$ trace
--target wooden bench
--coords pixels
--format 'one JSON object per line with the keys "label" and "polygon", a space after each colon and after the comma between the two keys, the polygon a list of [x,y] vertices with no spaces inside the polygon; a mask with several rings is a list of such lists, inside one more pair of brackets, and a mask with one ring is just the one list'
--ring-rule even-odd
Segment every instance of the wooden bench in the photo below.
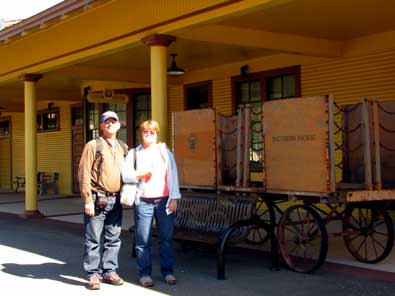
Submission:
{"label": "wooden bench", "polygon": [[[40,195],[44,195],[42,194],[48,193],[48,189],[50,189],[53,194],[57,194],[58,192],[57,184],[58,180],[59,173],[55,172],[38,172],[37,175],[37,186],[39,194]],[[25,177],[22,177],[16,176],[14,182],[16,185],[15,192],[18,192],[19,187],[25,187]]]}
{"label": "wooden bench", "polygon": [[38,185],[39,195],[42,195],[48,193],[48,189],[50,189],[53,194],[57,194],[58,192],[57,184],[58,180],[59,173],[55,172],[39,172],[38,175]]}
{"label": "wooden bench", "polygon": [[16,183],[15,192],[18,192],[18,189],[21,187],[25,187],[25,177],[22,177],[16,176],[14,181],[15,185]]}
{"label": "wooden bench", "polygon": [[[277,241],[272,226],[261,220],[256,214],[255,205],[256,201],[253,197],[231,196],[224,196],[220,195],[203,193],[198,194],[197,193],[182,193],[182,198],[178,203],[178,209],[175,216],[174,229],[174,239],[179,240],[192,241],[204,243],[214,246],[217,250],[217,279],[225,279],[225,262],[224,253],[228,245],[243,241],[247,236],[251,227],[253,226],[265,229],[270,236],[271,242],[272,267],[278,269],[278,264]],[[135,256],[134,242],[133,244],[133,256]]]}

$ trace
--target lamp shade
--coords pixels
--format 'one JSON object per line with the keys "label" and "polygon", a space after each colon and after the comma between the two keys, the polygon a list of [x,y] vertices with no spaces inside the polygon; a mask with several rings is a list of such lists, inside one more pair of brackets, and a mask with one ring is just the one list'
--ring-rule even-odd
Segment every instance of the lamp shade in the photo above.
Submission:
{"label": "lamp shade", "polygon": [[177,67],[176,64],[175,57],[178,55],[173,53],[174,54],[170,54],[170,55],[172,58],[171,66],[169,67],[167,71],[168,75],[182,75],[186,72],[181,68]]}

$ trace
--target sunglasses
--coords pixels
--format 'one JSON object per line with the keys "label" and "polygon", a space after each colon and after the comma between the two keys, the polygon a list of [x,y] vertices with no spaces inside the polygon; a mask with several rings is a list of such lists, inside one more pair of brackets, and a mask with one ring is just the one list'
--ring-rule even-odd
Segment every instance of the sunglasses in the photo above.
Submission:
{"label": "sunglasses", "polygon": [[141,132],[145,135],[154,135],[157,133],[154,131],[148,130],[144,130]]}

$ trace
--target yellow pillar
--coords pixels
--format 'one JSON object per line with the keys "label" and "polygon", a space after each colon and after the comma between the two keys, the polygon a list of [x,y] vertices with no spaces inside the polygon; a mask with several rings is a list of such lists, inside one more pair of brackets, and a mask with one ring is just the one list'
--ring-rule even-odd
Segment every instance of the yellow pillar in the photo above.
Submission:
{"label": "yellow pillar", "polygon": [[159,141],[166,142],[167,138],[168,123],[167,104],[168,106],[167,93],[168,89],[167,84],[167,47],[176,40],[174,36],[156,34],[143,38],[142,40],[145,44],[150,46],[151,76],[151,118],[159,123],[160,127]]}
{"label": "yellow pillar", "polygon": [[25,108],[24,112],[25,118],[25,217],[29,218],[42,216],[38,209],[37,186],[37,159],[36,114],[36,82],[43,77],[39,74],[27,74],[21,77],[24,82],[24,104]]}

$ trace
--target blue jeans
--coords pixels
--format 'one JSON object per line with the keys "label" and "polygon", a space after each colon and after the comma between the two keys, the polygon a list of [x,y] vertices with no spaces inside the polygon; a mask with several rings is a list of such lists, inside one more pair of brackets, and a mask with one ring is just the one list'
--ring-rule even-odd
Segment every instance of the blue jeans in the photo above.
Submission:
{"label": "blue jeans", "polygon": [[146,276],[150,276],[152,271],[152,258],[151,254],[152,238],[152,228],[153,218],[155,218],[156,225],[158,232],[159,256],[160,269],[163,276],[174,274],[173,267],[174,263],[173,240],[173,234],[174,214],[167,215],[165,210],[166,208],[167,199],[162,199],[157,202],[148,202],[141,200],[139,204],[135,208],[135,226],[136,260],[139,277]]}
{"label": "blue jeans", "polygon": [[[108,276],[116,271],[118,267],[118,254],[121,246],[120,233],[121,235],[122,213],[122,208],[119,197],[108,197],[108,203],[106,207],[101,209],[95,209],[95,215],[91,217],[84,214],[85,236],[83,266],[89,277],[96,275],[104,276]],[[100,248],[101,237],[102,235],[104,229],[102,268],[100,268]]]}

